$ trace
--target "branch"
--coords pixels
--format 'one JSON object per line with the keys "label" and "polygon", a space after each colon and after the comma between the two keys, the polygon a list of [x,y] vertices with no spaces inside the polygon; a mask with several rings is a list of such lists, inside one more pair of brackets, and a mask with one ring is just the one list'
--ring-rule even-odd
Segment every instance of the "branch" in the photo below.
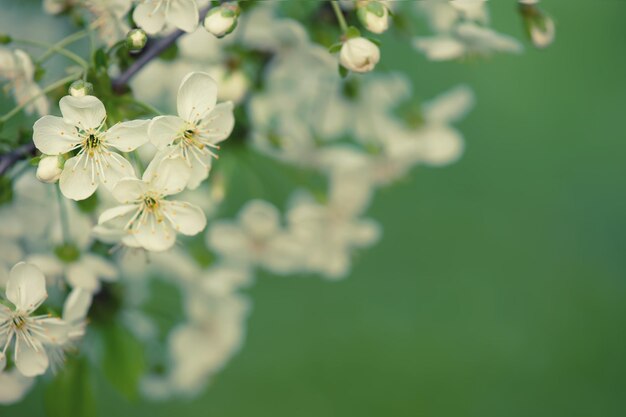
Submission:
{"label": "branch", "polygon": [[17,148],[7,153],[0,156],[0,176],[4,175],[15,163],[22,159],[29,156],[34,155],[35,151],[35,146],[32,142],[20,146]]}
{"label": "branch", "polygon": [[[178,40],[182,36],[186,33],[181,30],[177,30],[164,37],[159,39],[152,43],[150,43],[133,63],[132,65],[116,78],[112,80],[112,87],[115,92],[119,93],[123,93],[131,79],[146,65],[152,60],[157,57]],[[200,22],[202,22],[211,6],[210,5],[200,10]]]}

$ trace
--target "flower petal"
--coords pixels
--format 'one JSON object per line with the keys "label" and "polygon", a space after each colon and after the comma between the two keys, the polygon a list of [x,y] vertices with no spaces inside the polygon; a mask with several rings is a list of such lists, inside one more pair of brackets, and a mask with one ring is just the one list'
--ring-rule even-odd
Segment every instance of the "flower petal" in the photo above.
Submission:
{"label": "flower petal", "polygon": [[143,248],[150,251],[163,251],[172,247],[176,240],[176,234],[168,222],[164,221],[158,221],[152,213],[144,218],[144,220],[135,230],[133,228],[134,234],[132,235]]}
{"label": "flower petal", "polygon": [[44,116],[35,122],[33,126],[33,140],[35,145],[38,150],[47,155],[57,155],[65,153],[69,151],[82,140],[78,136],[74,125],[65,122],[63,118],[54,116]]}
{"label": "flower petal", "polygon": [[81,288],[92,293],[97,292],[100,288],[100,283],[97,276],[94,271],[90,269],[87,265],[83,263],[82,259],[69,265],[68,264],[66,276],[67,281],[72,288]]}
{"label": "flower petal", "polygon": [[150,189],[164,195],[169,195],[181,192],[189,181],[190,171],[189,167],[183,159],[177,158],[171,158],[159,159],[157,154],[144,173],[143,181],[149,182]]}
{"label": "flower petal", "polygon": [[149,34],[156,34],[162,29],[165,23],[165,17],[164,8],[162,7],[157,11],[155,11],[157,4],[153,3],[140,3],[135,9],[133,13],[133,19],[137,24],[140,27]]}
{"label": "flower petal", "polygon": [[21,338],[16,340],[15,351],[15,365],[22,375],[29,377],[37,376],[43,374],[49,366],[49,360],[44,348],[41,343],[37,339],[33,339],[33,343],[35,347],[31,346]]}
{"label": "flower petal", "polygon": [[193,0],[178,0],[170,3],[170,7],[166,17],[167,22],[186,32],[193,32],[197,27],[199,20],[199,13],[197,3]]}
{"label": "flower petal", "polygon": [[213,144],[216,144],[226,139],[232,132],[235,122],[233,111],[233,103],[229,101],[230,102],[218,103],[203,122],[202,138]]}
{"label": "flower petal", "polygon": [[201,231],[206,227],[206,218],[204,213],[201,208],[189,203],[176,201],[163,201],[163,205],[162,209],[176,231],[189,236],[195,235]]}
{"label": "flower petal", "polygon": [[144,194],[148,191],[148,186],[144,181],[134,178],[126,178],[119,181],[113,189],[112,193],[115,199],[121,203],[126,204],[140,200]]}
{"label": "flower petal", "polygon": [[95,173],[93,171],[93,164],[88,161],[87,156],[83,155],[83,162],[80,157],[76,156],[66,161],[64,168],[59,180],[60,189],[65,197],[74,200],[84,200],[94,193],[98,186]]}
{"label": "flower petal", "polygon": [[47,296],[45,277],[41,271],[37,267],[32,264],[20,262],[11,269],[6,288],[6,298],[13,303],[18,311],[31,311],[40,305]]}
{"label": "flower petal", "polygon": [[106,117],[105,107],[102,102],[94,96],[72,97],[74,96],[65,96],[60,99],[59,106],[64,120],[70,124],[79,127],[84,130],[99,128]]}
{"label": "flower petal", "polygon": [[190,123],[204,118],[215,106],[217,99],[217,84],[209,74],[201,72],[193,72],[186,76],[183,80],[178,91],[177,102],[178,115],[186,121]]}
{"label": "flower petal", "polygon": [[92,302],[92,295],[90,292],[80,288],[75,288],[68,296],[64,304],[62,317],[66,322],[70,323],[85,319]]}
{"label": "flower petal", "polygon": [[109,129],[106,134],[106,144],[114,147],[123,152],[129,152],[148,142],[148,126],[150,122],[147,120],[135,120],[131,121],[119,123]]}
{"label": "flower petal", "polygon": [[125,205],[114,207],[110,209],[106,210],[100,215],[98,220],[98,224],[102,224],[112,220],[123,216],[139,208],[138,204],[128,204],[130,205]]}
{"label": "flower petal", "polygon": [[96,175],[107,189],[112,190],[122,178],[134,178],[136,175],[133,167],[127,159],[116,153],[111,152],[106,154],[104,153],[101,154],[101,160],[102,174],[96,172]]}
{"label": "flower petal", "polygon": [[162,149],[173,142],[185,129],[185,121],[177,116],[158,116],[149,123],[148,134],[151,143],[159,149]]}

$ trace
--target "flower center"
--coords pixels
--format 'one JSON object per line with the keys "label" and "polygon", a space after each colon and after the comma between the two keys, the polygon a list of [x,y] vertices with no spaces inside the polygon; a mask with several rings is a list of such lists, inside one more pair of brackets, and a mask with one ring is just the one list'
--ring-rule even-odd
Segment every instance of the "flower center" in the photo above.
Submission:
{"label": "flower center", "polygon": [[26,324],[27,323],[26,318],[27,317],[23,315],[18,313],[19,314],[15,314],[12,318],[12,325],[15,330],[19,330],[23,328]]}
{"label": "flower center", "polygon": [[155,210],[158,206],[159,204],[157,199],[151,196],[145,196],[143,202],[147,209],[151,211]]}

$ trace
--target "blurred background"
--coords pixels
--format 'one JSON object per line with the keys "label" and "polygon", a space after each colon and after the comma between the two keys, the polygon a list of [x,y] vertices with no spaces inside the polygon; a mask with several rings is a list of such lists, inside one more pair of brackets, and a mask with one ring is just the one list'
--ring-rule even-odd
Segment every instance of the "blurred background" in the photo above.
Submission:
{"label": "blurred background", "polygon": [[[333,283],[312,277],[274,277],[264,274],[249,292],[253,305],[245,346],[198,399],[157,403],[126,400],[95,375],[99,415],[238,417],[424,416],[433,417],[623,416],[626,412],[626,179],[624,115],[626,108],[626,25],[626,3],[619,0],[559,2],[546,0],[541,4],[557,21],[557,41],[544,52],[528,48],[523,55],[500,55],[490,59],[461,63],[429,63],[406,43],[384,38],[382,69],[401,69],[411,74],[416,94],[424,100],[464,81],[476,92],[477,106],[459,126],[466,139],[466,153],[458,163],[442,169],[420,168],[409,179],[378,193],[369,214],[384,226],[384,235],[379,245],[360,253],[350,278]],[[490,2],[494,28],[522,39],[523,32],[514,1]],[[0,416],[43,416],[43,388],[40,383],[21,405],[0,408]],[[256,190],[259,197],[288,194],[287,184],[277,183]],[[250,186],[228,190],[249,199]],[[240,158],[223,146],[224,158]],[[257,159],[259,171],[266,161]]]}

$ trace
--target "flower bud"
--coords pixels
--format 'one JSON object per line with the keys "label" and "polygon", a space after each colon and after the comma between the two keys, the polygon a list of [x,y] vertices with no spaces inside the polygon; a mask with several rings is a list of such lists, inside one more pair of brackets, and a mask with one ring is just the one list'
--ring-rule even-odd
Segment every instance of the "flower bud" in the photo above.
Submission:
{"label": "flower bud", "polygon": [[370,32],[378,34],[385,32],[389,26],[389,10],[384,4],[379,1],[373,0],[362,0],[357,3],[357,15],[362,25]]}
{"label": "flower bud", "polygon": [[87,81],[81,80],[75,80],[70,86],[68,91],[71,96],[76,97],[82,97],[87,95],[91,95],[93,92],[93,85]]}
{"label": "flower bud", "polygon": [[128,48],[131,52],[139,52],[146,45],[147,41],[147,35],[145,31],[141,29],[137,28],[129,31],[126,37],[126,44]]}
{"label": "flower bud", "polygon": [[238,21],[238,17],[240,13],[240,9],[238,5],[234,3],[227,3],[220,6],[212,8],[205,17],[204,22],[204,26],[207,31],[218,38],[221,38],[230,33],[236,28]]}
{"label": "flower bud", "polygon": [[554,21],[541,10],[538,6],[538,0],[520,0],[519,3],[520,11],[527,34],[535,47],[540,48],[548,47],[554,40],[555,36],[555,26]]}
{"label": "flower bud", "polygon": [[380,51],[377,45],[369,40],[362,37],[356,37],[346,40],[343,44],[340,53],[340,62],[343,67],[353,72],[362,73],[372,71],[380,59]]}
{"label": "flower bud", "polygon": [[56,183],[61,175],[62,170],[57,156],[44,156],[40,159],[36,173],[36,176],[40,181],[48,183]]}

